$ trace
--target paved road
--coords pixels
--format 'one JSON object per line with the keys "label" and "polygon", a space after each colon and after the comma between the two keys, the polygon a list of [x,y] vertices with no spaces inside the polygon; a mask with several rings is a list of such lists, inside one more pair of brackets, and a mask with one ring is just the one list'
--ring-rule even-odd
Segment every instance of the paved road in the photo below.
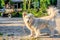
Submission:
{"label": "paved road", "polygon": [[[9,34],[19,35],[17,36],[21,35],[19,36],[29,35],[30,33],[30,31],[26,28],[22,19],[20,18],[0,18],[0,32],[1,32],[5,35],[9,35],[7,34],[11,35]],[[60,15],[59,13],[58,16],[57,15],[55,21],[56,19],[56,26],[60,26]],[[49,29],[46,28],[40,31],[43,33],[47,33],[45,32],[50,33]],[[59,35],[58,37],[60,37]],[[52,24],[52,23],[51,22],[51,24]],[[60,27],[59,28],[60,30]],[[56,33],[57,33],[57,32],[56,31]],[[55,37],[56,37],[56,36],[55,35]]]}
{"label": "paved road", "polygon": [[1,18],[0,16],[0,26],[25,26],[25,25],[22,18]]}

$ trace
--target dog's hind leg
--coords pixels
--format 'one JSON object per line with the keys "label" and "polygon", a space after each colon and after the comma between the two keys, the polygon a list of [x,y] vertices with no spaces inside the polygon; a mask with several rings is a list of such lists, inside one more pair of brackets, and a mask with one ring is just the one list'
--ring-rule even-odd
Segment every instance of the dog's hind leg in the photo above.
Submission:
{"label": "dog's hind leg", "polygon": [[43,29],[48,25],[46,24],[41,24],[41,26],[40,24],[38,28],[37,26],[37,31],[34,33],[36,33],[36,37],[39,37],[41,35],[40,30]]}
{"label": "dog's hind leg", "polygon": [[31,32],[30,38],[31,37],[39,37],[40,36],[40,32],[39,29],[35,28],[32,29],[34,30],[30,30]]}
{"label": "dog's hind leg", "polygon": [[50,35],[50,37],[54,36],[54,28],[52,27],[53,28],[49,28],[51,32]]}
{"label": "dog's hind leg", "polygon": [[55,30],[57,31],[57,35],[60,35],[60,29],[58,28]]}

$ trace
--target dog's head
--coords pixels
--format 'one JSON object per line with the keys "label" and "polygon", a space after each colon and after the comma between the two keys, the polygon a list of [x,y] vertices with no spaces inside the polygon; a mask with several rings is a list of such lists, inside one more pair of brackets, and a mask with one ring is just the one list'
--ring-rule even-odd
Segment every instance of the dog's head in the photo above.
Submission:
{"label": "dog's head", "polygon": [[32,22],[34,17],[33,14],[29,13],[28,15],[26,12],[23,12],[23,20],[24,18],[25,22],[30,23]]}

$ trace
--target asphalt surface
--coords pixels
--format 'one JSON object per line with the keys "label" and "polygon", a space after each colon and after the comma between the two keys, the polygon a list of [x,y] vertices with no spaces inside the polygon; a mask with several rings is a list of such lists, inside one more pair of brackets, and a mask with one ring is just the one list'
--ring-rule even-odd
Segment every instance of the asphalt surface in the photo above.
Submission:
{"label": "asphalt surface", "polygon": [[[14,34],[16,36],[25,36],[30,34],[30,32],[26,27],[24,23],[22,18],[1,18],[0,16],[0,32],[4,34],[4,36]],[[59,26],[60,26],[60,15],[59,13],[56,17],[55,21],[56,23],[56,27]],[[48,28],[44,28],[46,29],[41,30],[41,33],[50,33],[50,30]],[[60,35],[56,35],[53,37],[60,38]],[[59,34],[58,33],[55,29],[55,34]],[[51,22],[51,24],[52,24],[52,23]]]}

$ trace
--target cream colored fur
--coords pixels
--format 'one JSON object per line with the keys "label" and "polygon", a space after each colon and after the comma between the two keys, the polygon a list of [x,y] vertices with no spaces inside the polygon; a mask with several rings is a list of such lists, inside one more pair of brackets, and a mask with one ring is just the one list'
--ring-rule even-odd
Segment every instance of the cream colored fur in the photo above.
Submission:
{"label": "cream colored fur", "polygon": [[[30,36],[34,36],[38,37],[40,35],[40,31],[39,30],[46,28],[48,24],[48,20],[50,20],[54,18],[55,17],[57,12],[54,8],[55,7],[49,7],[49,9],[47,9],[47,11],[49,15],[50,16],[41,17],[37,19],[40,19],[47,20],[46,22],[41,24],[42,25],[38,25],[39,27],[38,28],[34,27],[35,26],[31,23],[35,20],[33,20],[34,18],[32,14],[28,15],[26,13],[28,12],[23,12],[23,19],[28,29],[30,30],[31,34]],[[49,28],[51,31],[52,33],[54,30],[54,28],[53,27],[49,27]],[[38,20],[34,22],[35,25],[39,24],[37,22]],[[29,23],[26,21],[30,20]],[[31,19],[28,19],[29,16]]]}

